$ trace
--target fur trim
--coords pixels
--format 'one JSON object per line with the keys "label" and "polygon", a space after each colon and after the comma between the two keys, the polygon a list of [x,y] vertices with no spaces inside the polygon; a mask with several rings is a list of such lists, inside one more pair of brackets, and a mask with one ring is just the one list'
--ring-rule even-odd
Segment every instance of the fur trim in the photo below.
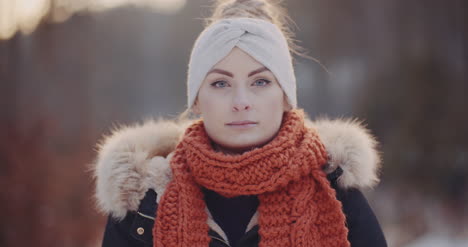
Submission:
{"label": "fur trim", "polygon": [[[157,120],[159,121],[150,120],[141,125],[127,126],[114,129],[110,135],[103,138],[98,147],[98,155],[94,169],[94,175],[96,179],[96,196],[98,208],[106,214],[111,214],[118,219],[122,219],[128,211],[137,211],[140,201],[144,196],[146,191],[150,188],[156,190],[158,203],[167,185],[172,178],[169,163],[171,154],[190,122],[177,123],[173,121]],[[343,173],[338,179],[339,185],[344,188],[361,188],[374,186],[379,182],[378,173],[380,165],[380,158],[376,150],[377,142],[365,127],[361,123],[354,120],[345,120],[341,119],[335,120],[321,119],[313,122],[307,119],[305,124],[316,129],[330,156],[329,166],[325,172],[332,172],[339,166],[343,169]]]}
{"label": "fur trim", "polygon": [[163,194],[165,186],[172,178],[168,160],[171,158],[170,152],[175,149],[181,135],[185,128],[185,124],[177,124],[171,121],[155,121],[151,120],[141,125],[129,126],[125,126],[114,129],[110,135],[104,138],[102,142],[98,145],[98,155],[94,171],[94,175],[96,179],[96,196],[98,207],[101,211],[107,214],[112,214],[116,219],[123,219],[128,211],[136,211],[147,190],[151,188],[155,189],[158,196]]}
{"label": "fur trim", "polygon": [[379,178],[378,178],[381,162],[377,148],[377,141],[370,133],[368,129],[363,126],[362,122],[350,119],[342,119],[332,120],[324,118],[311,122],[306,123],[316,128],[323,143],[329,155],[329,165],[325,172],[333,172],[338,166],[342,168],[343,173],[338,179],[338,185],[343,188],[359,188],[372,187],[379,183]]}

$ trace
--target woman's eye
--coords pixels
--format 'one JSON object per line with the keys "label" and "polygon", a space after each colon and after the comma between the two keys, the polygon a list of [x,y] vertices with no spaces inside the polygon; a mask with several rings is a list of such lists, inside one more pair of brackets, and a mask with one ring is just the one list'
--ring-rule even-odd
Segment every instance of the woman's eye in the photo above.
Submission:
{"label": "woman's eye", "polygon": [[223,88],[228,86],[228,83],[225,81],[217,81],[210,84],[213,86],[219,88]]}
{"label": "woman's eye", "polygon": [[261,79],[259,80],[258,80],[254,82],[254,86],[265,86],[269,84],[270,82],[270,81],[265,79]]}

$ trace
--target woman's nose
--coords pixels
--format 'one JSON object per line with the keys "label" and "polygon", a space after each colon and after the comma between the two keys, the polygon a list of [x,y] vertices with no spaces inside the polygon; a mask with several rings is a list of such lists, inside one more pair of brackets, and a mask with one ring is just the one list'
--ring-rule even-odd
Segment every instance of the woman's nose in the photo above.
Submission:
{"label": "woman's nose", "polygon": [[251,108],[251,104],[249,99],[248,98],[247,92],[244,92],[244,90],[237,90],[237,91],[234,96],[232,109],[234,113],[235,112],[246,110],[248,110]]}
{"label": "woman's nose", "polygon": [[233,106],[233,111],[235,112],[244,110],[248,110],[250,109],[250,105],[246,104],[237,104]]}

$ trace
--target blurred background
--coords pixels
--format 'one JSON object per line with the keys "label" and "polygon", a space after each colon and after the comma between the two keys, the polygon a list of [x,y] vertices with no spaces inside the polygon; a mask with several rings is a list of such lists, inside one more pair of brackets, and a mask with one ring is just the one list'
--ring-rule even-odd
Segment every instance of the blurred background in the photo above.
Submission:
{"label": "blurred background", "polygon": [[[203,27],[201,18],[209,16],[211,0],[0,0],[0,205],[0,246],[58,246],[67,247],[100,246],[106,217],[96,212],[93,197],[94,184],[90,168],[96,156],[95,143],[115,125],[140,122],[147,118],[172,117],[184,111],[186,102],[186,72],[191,46]],[[361,0],[350,1],[328,0],[290,0],[283,2],[297,26],[296,37],[311,56],[320,62],[298,57],[295,62],[299,103],[311,116],[351,117],[363,120],[379,141],[383,159],[382,181],[376,189],[365,192],[382,226],[390,247],[468,246],[468,63],[468,2],[463,0],[415,0],[411,1]]]}

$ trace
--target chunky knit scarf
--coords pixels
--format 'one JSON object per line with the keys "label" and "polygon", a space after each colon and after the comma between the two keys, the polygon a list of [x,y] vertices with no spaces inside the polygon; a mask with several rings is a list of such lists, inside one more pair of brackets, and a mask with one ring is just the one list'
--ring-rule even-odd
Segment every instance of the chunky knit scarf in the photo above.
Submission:
{"label": "chunky knit scarf", "polygon": [[187,129],[172,158],[171,165],[173,176],[158,206],[157,217],[153,230],[154,246],[186,246],[205,247],[209,245],[206,205],[204,201],[201,186],[217,192],[226,197],[232,197],[242,195],[258,195],[260,203],[258,208],[259,222],[260,246],[270,247],[279,246],[283,247],[290,246],[344,247],[350,245],[347,239],[347,230],[341,204],[336,198],[335,193],[321,168],[326,162],[327,154],[315,130],[304,126],[304,111],[296,109],[285,113],[277,136],[265,146],[237,155],[228,155],[214,151],[201,120],[196,122]]}

